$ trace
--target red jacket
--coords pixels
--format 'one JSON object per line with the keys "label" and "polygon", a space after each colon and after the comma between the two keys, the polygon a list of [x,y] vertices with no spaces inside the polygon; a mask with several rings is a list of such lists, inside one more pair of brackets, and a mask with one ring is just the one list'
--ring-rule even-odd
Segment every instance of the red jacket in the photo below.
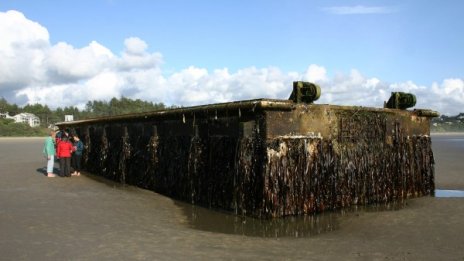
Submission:
{"label": "red jacket", "polygon": [[68,141],[62,141],[58,143],[57,148],[57,157],[62,158],[66,158],[71,157],[72,150],[73,148],[72,144]]}

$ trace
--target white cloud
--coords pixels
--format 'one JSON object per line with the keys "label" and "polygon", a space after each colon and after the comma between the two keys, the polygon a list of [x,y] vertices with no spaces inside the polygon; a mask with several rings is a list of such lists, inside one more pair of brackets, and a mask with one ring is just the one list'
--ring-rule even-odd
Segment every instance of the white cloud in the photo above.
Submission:
{"label": "white cloud", "polygon": [[396,11],[395,9],[391,7],[381,6],[369,6],[357,5],[355,6],[336,6],[324,8],[325,11],[331,14],[340,15],[347,15],[368,14],[383,14],[392,13]]}
{"label": "white cloud", "polygon": [[0,38],[0,91],[5,90],[9,90],[29,84],[33,84],[43,78],[44,70],[41,65],[45,56],[43,51],[49,44],[49,35],[47,30],[39,24],[26,19],[22,13],[15,11],[10,11],[6,12],[0,12]]}
{"label": "white cloud", "polygon": [[80,49],[76,49],[72,46],[66,43],[61,42],[43,51],[45,52],[46,58],[43,65],[47,68],[50,82],[71,82],[78,80],[94,77],[107,67],[111,65],[112,61],[111,61],[114,56],[110,50],[94,41],[87,46]]}
{"label": "white cloud", "polygon": [[303,80],[319,83],[322,82],[327,81],[327,73],[325,68],[324,67],[313,64],[311,64],[306,71],[304,75]]}
{"label": "white cloud", "polygon": [[435,83],[430,86],[418,85],[411,81],[395,83],[388,83],[376,77],[369,77],[354,69],[347,73],[339,73],[329,76],[326,68],[320,65],[312,64],[301,72],[285,72],[275,67],[260,68],[248,67],[232,72],[225,68],[210,71],[204,68],[192,66],[170,74],[163,72],[163,59],[160,53],[149,53],[147,42],[135,37],[127,38],[124,42],[125,48],[121,54],[114,54],[109,49],[94,41],[82,48],[76,48],[69,44],[62,42],[50,45],[48,31],[37,23],[30,21],[19,12],[10,11],[5,13],[0,12],[0,34],[3,38],[0,42],[0,96],[8,97],[9,101],[25,105],[21,102],[46,104],[50,107],[78,106],[83,109],[88,100],[106,100],[121,96],[185,106],[259,98],[288,98],[292,89],[292,81],[299,80],[314,81],[322,86],[322,96],[316,103],[381,107],[392,91],[404,91],[416,94],[418,102],[416,107],[433,109],[445,114],[455,114],[464,111],[464,79],[444,79],[442,83]]}
{"label": "white cloud", "polygon": [[162,55],[159,53],[154,53],[150,54],[145,50],[149,47],[144,41],[136,37],[126,38],[124,42],[125,44],[125,49],[123,53],[116,63],[118,69],[123,70],[129,70],[133,71],[143,69],[141,70],[159,67],[162,63]]}
{"label": "white cloud", "polygon": [[376,78],[368,78],[364,76],[358,71],[353,69],[348,75],[340,73],[336,74],[332,79],[327,79],[321,87],[322,89],[322,94],[319,102],[326,103],[344,105],[351,105],[381,107],[383,106],[383,102],[390,94],[384,91],[390,88],[387,84],[382,82]]}
{"label": "white cloud", "polygon": [[210,74],[206,69],[198,68],[193,66],[172,75],[167,80],[167,84],[166,91],[171,92],[171,97],[175,97],[177,104],[190,105],[195,105],[208,103],[225,102],[230,101],[265,97],[272,98],[282,98],[289,94],[289,89],[286,83],[292,81],[292,77],[283,73],[277,68],[267,68],[259,69],[252,67],[242,69],[233,74],[229,73],[227,68],[216,70]]}
{"label": "white cloud", "polygon": [[136,37],[132,37],[125,39],[125,41],[124,41],[126,49],[126,53],[133,55],[144,55],[146,48],[147,50],[148,45],[142,40]]}
{"label": "white cloud", "polygon": [[435,83],[432,86],[432,88],[424,88],[424,92],[427,92],[427,94],[423,94],[427,99],[427,104],[424,104],[423,108],[424,107],[436,106],[442,114],[450,115],[454,115],[461,112],[464,112],[464,79],[445,79],[441,84]]}

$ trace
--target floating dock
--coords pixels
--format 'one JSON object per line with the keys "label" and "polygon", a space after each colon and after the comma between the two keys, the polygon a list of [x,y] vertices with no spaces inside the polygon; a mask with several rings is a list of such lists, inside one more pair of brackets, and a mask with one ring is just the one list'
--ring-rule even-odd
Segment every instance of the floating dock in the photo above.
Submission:
{"label": "floating dock", "polygon": [[395,93],[385,106],[391,108],[376,108],[315,104],[305,98],[308,93],[304,89],[307,83],[295,82],[291,100],[260,99],[216,104],[67,122],[56,124],[61,129],[67,129],[78,134],[85,145],[82,165],[89,172],[116,181],[155,191],[173,198],[199,205],[233,212],[237,214],[265,218],[309,214],[357,205],[397,202],[412,197],[434,194],[434,160],[431,147],[430,128],[430,118],[439,114],[429,110],[406,110],[401,106],[406,98]]}

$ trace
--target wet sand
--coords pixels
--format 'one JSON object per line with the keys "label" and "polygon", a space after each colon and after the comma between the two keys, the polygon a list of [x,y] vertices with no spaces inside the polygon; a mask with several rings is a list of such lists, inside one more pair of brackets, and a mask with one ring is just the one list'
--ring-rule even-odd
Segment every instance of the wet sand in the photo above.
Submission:
{"label": "wet sand", "polygon": [[[237,218],[232,215],[204,209],[173,200],[153,192],[109,182],[90,175],[68,178],[46,178],[41,170],[45,165],[45,160],[41,154],[43,139],[25,138],[0,138],[0,251],[2,260],[203,260],[207,259],[236,260],[464,260],[464,198],[439,198],[427,197],[408,200],[404,206],[395,210],[386,210],[373,208],[326,214],[310,219],[290,219],[272,224],[250,219]],[[433,146],[436,163],[436,187],[443,189],[464,189],[464,135],[432,135]]]}

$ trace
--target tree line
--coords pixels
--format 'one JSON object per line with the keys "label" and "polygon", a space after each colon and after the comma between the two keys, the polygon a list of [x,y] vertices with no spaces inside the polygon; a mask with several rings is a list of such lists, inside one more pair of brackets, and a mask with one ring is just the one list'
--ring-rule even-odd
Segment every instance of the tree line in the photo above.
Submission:
{"label": "tree line", "polygon": [[[0,100],[0,113],[9,113],[10,116],[25,112],[34,114],[40,118],[41,127],[45,128],[54,123],[64,121],[64,115],[73,115],[74,120],[79,120],[105,116],[111,116],[124,114],[145,112],[165,109],[169,108],[162,103],[156,103],[144,101],[137,99],[134,100],[126,97],[117,98],[113,98],[109,101],[105,101],[95,100],[87,102],[84,109],[82,110],[74,106],[68,106],[63,108],[59,107],[55,109],[51,109],[47,105],[37,104],[29,104],[22,107],[8,102],[5,98],[1,97]],[[173,109],[174,106],[168,107]],[[5,118],[1,120],[5,122]]]}

